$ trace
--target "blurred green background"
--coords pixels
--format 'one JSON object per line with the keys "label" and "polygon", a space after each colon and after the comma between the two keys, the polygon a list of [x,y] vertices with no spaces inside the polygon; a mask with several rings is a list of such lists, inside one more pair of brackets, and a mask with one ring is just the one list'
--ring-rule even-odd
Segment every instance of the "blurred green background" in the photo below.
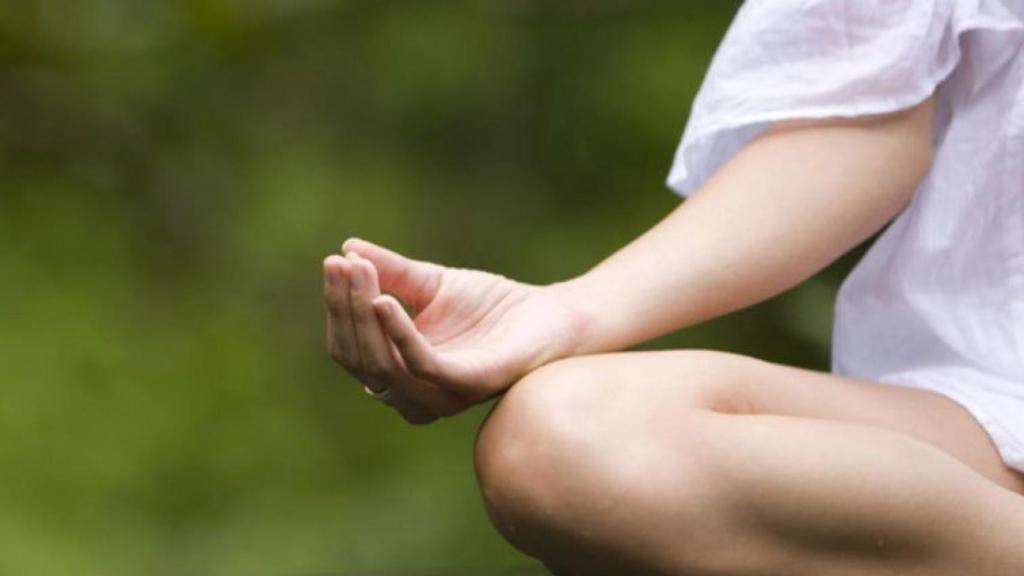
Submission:
{"label": "blurred green background", "polygon": [[[421,258],[496,271],[528,282],[547,283],[581,272],[651,225],[679,202],[662,184],[692,98],[737,3],[720,1],[641,0],[428,2],[355,0],[31,1],[0,5],[0,574],[197,575],[365,573],[482,574],[537,566],[505,545],[486,520],[473,479],[471,446],[487,406],[425,428],[413,428],[369,400],[323,353],[320,262],[346,238],[357,234]],[[668,337],[650,345],[721,348],[818,368],[826,367],[832,292],[846,261],[798,290],[757,308]]]}

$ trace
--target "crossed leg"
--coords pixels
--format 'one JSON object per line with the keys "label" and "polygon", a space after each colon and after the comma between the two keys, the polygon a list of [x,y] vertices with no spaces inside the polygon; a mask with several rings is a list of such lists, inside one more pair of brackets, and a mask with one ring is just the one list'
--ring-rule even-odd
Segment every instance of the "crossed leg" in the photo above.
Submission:
{"label": "crossed leg", "polygon": [[930,392],[874,384],[718,352],[680,351],[649,353],[624,353],[572,358],[540,368],[513,386],[481,427],[476,446],[477,473],[488,512],[500,532],[520,550],[539,558],[558,575],[833,575],[1024,576],[1024,477],[1004,467],[985,433],[967,412],[951,401]]}

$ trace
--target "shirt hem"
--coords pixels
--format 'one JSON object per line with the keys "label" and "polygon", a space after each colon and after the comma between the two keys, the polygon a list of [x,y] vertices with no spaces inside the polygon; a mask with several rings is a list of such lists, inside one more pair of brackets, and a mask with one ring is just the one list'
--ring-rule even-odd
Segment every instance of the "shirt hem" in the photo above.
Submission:
{"label": "shirt hem", "polygon": [[1005,464],[1018,471],[1024,472],[1024,444],[1005,428],[1002,423],[971,397],[950,383],[939,381],[929,375],[919,374],[892,374],[875,379],[878,383],[921,389],[937,393],[954,401],[968,411],[990,438]]}

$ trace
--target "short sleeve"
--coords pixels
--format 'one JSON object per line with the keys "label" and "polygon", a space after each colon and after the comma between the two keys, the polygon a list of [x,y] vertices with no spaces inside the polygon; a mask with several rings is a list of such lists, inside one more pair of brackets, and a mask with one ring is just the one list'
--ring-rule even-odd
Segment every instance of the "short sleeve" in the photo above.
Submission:
{"label": "short sleeve", "polygon": [[[850,117],[892,112],[918,104],[932,94],[965,60],[972,68],[964,79],[978,89],[1019,49],[1022,24],[999,0],[749,0],[740,9],[719,48],[694,103],[666,183],[681,196],[693,192],[726,161],[772,122],[801,118]],[[965,55],[967,43],[973,53]]]}

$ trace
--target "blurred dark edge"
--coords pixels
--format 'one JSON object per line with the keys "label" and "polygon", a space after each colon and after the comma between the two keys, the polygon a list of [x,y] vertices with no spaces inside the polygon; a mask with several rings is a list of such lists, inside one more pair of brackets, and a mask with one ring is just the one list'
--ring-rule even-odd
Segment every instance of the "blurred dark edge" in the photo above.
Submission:
{"label": "blurred dark edge", "polygon": [[534,568],[530,569],[504,570],[486,570],[477,572],[465,570],[459,570],[447,572],[334,572],[303,574],[297,574],[291,576],[551,576],[551,573],[541,568]]}

